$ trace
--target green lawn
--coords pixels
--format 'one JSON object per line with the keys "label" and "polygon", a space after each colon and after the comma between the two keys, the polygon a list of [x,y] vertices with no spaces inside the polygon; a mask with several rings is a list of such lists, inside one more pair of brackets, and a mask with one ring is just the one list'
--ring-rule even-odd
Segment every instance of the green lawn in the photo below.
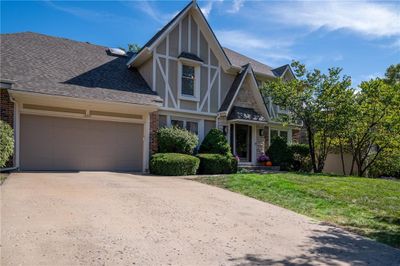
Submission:
{"label": "green lawn", "polygon": [[198,181],[220,187],[252,197],[257,199],[275,204],[305,215],[327,222],[337,224],[349,230],[395,247],[400,248],[400,182],[396,181],[353,177],[337,177],[322,175],[313,175],[289,173],[278,173],[274,174],[238,174],[226,176],[197,178]]}

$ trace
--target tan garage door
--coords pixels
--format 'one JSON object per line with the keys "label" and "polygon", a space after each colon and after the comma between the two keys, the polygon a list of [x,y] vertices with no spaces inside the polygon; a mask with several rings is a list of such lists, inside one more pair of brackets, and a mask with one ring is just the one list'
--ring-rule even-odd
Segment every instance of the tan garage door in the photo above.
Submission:
{"label": "tan garage door", "polygon": [[20,121],[20,162],[21,170],[64,170],[68,171],[81,170],[114,171],[142,171],[142,166],[143,150],[142,146],[143,142],[143,125],[126,123],[77,119],[31,115],[23,114]]}

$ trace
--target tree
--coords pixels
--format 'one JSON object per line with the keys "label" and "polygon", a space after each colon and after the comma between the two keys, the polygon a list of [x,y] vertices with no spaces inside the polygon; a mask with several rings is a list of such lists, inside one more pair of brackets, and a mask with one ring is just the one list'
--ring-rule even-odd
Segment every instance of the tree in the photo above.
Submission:
{"label": "tree", "polygon": [[389,66],[385,74],[385,81],[389,84],[393,85],[400,82],[400,63],[398,64]]}
{"label": "tree", "polygon": [[356,163],[359,176],[364,176],[369,168],[379,159],[385,151],[400,149],[400,117],[399,113],[400,107],[400,83],[396,82],[392,84],[387,80],[377,78],[373,80],[362,82],[358,89],[360,89],[355,95],[355,100],[352,118],[348,121],[350,125],[347,132],[350,150],[353,156],[353,160],[352,165]]}
{"label": "tree", "polygon": [[14,135],[13,130],[10,125],[5,122],[1,120],[0,121],[0,133],[1,131],[0,138],[0,168],[5,166],[10,157],[13,155],[14,149]]}
{"label": "tree", "polygon": [[128,51],[131,52],[137,53],[141,48],[138,44],[134,43],[130,44],[128,44]]}
{"label": "tree", "polygon": [[263,84],[262,91],[265,96],[271,97],[273,102],[283,108],[289,111],[291,115],[287,116],[288,120],[295,121],[301,120],[307,132],[308,143],[312,167],[314,172],[322,172],[326,158],[331,146],[333,137],[344,127],[347,116],[351,112],[348,104],[354,92],[350,89],[351,81],[350,77],[341,75],[342,68],[329,68],[327,74],[323,74],[320,70],[307,71],[306,67],[295,60],[292,65],[296,78],[288,81],[281,79],[277,79]]}

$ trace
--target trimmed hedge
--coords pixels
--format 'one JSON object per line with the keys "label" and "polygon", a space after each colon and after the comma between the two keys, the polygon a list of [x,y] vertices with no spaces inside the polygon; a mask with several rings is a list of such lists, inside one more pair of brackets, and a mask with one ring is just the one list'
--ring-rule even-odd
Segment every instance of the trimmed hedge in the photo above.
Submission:
{"label": "trimmed hedge", "polygon": [[236,158],[231,155],[211,154],[198,154],[197,156],[200,160],[199,174],[225,174],[236,173],[237,171],[238,162]]}
{"label": "trimmed hedge", "polygon": [[4,167],[5,166],[7,162],[13,154],[14,150],[14,141],[13,130],[10,125],[5,122],[1,120],[0,121],[0,168]]}
{"label": "trimmed hedge", "polygon": [[199,149],[199,153],[203,153],[220,154],[227,155],[231,153],[230,145],[229,144],[227,140],[222,131],[216,128],[212,128],[208,133],[204,139]]}
{"label": "trimmed hedge", "polygon": [[198,137],[194,134],[190,132],[185,129],[177,128],[179,127],[174,127],[168,128],[164,127],[159,129],[157,133],[157,137],[159,148],[158,152],[163,153],[174,153],[193,154],[194,149],[198,144]]}
{"label": "trimmed hedge", "polygon": [[271,145],[268,149],[267,153],[271,160],[274,166],[275,165],[279,165],[282,171],[283,170],[287,170],[290,168],[292,161],[293,155],[287,144],[286,140],[278,136],[272,139]]}
{"label": "trimmed hedge", "polygon": [[153,155],[150,161],[150,173],[157,175],[175,176],[186,175],[192,175],[196,174],[197,170],[198,170],[200,161],[197,157],[185,154],[173,153],[158,153]]}

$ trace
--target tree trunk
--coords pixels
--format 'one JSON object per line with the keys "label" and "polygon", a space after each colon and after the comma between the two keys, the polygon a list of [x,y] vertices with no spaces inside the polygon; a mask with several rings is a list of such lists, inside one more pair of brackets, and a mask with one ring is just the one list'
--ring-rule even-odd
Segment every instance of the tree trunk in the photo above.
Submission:
{"label": "tree trunk", "polygon": [[316,160],[315,156],[314,141],[314,135],[312,133],[310,128],[306,124],[307,132],[307,137],[309,145],[309,149],[311,160],[312,165],[313,169],[313,172],[317,172]]}
{"label": "tree trunk", "polygon": [[342,166],[343,175],[346,175],[345,163],[344,162],[343,146],[341,139],[339,142],[340,149],[340,153]]}

